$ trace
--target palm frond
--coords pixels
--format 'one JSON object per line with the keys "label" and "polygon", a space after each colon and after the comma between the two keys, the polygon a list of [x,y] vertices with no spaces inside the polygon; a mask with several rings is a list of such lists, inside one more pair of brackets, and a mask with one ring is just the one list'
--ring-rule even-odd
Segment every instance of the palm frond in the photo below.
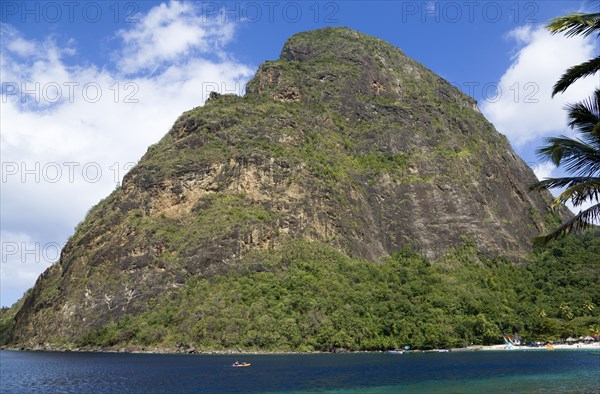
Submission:
{"label": "palm frond", "polygon": [[600,122],[597,122],[592,131],[592,135],[600,138]]}
{"label": "palm frond", "polygon": [[600,178],[590,178],[589,180],[572,184],[557,197],[554,202],[554,206],[562,205],[570,200],[574,206],[579,206],[588,201],[599,201],[600,193]]}
{"label": "palm frond", "polygon": [[600,70],[600,56],[592,59],[578,65],[572,67],[567,70],[561,77],[554,86],[552,93],[552,97],[559,93],[563,93],[565,91],[577,80],[594,74]]}
{"label": "palm frond", "polygon": [[559,178],[549,178],[535,183],[530,186],[528,190],[537,191],[545,189],[567,187],[571,187],[578,184],[586,183],[590,185],[596,184],[600,185],[600,178],[596,177],[563,177]]}
{"label": "palm frond", "polygon": [[535,245],[543,245],[568,233],[577,232],[582,231],[592,226],[592,223],[600,219],[600,203],[578,213],[578,214],[566,221],[557,228],[547,235],[537,237],[533,240]]}
{"label": "palm frond", "polygon": [[563,33],[568,37],[579,35],[586,36],[591,35],[594,31],[598,31],[598,35],[600,35],[600,13],[573,13],[568,15],[554,18],[550,21],[546,27],[552,34]]}
{"label": "palm frond", "polygon": [[563,165],[566,171],[579,176],[592,176],[600,171],[600,151],[595,147],[580,140],[570,138],[563,136],[559,137],[546,138],[547,145],[538,149],[536,153],[544,162],[550,161],[557,166]]}
{"label": "palm frond", "polygon": [[[590,135],[594,136],[594,130],[597,128],[600,121],[600,89],[596,89],[592,97],[577,103],[565,105],[565,108],[568,112],[568,116],[570,120],[569,125],[571,128],[583,133],[587,137]],[[599,134],[594,138],[600,138]]]}

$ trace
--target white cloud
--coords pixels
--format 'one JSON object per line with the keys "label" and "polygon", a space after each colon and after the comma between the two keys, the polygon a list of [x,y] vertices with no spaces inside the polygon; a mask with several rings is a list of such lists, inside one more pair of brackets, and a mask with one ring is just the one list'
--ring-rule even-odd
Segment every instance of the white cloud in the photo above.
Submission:
{"label": "white cloud", "polygon": [[118,35],[122,38],[125,45],[120,55],[119,63],[121,70],[127,73],[133,73],[143,70],[153,70],[163,65],[167,62],[177,62],[181,57],[195,52],[204,53],[222,54],[220,48],[233,38],[234,24],[215,20],[211,20],[200,14],[193,2],[184,3],[172,1],[168,4],[162,4],[152,9],[145,18],[132,29],[119,31]]}
{"label": "white cloud", "polygon": [[552,86],[568,68],[587,60],[596,55],[594,40],[578,37],[568,38],[561,35],[551,35],[544,27],[534,28],[528,26],[515,29],[508,34],[508,38],[515,40],[519,48],[512,60],[512,65],[505,71],[498,84],[500,94],[496,97],[490,97],[481,104],[482,111],[498,130],[507,136],[515,147],[519,147],[541,136],[564,134],[569,134],[566,113],[563,108],[565,104],[579,101],[591,95],[594,89],[594,85],[599,86],[598,78],[589,78],[576,82],[564,93],[551,97]]}
{"label": "white cloud", "polygon": [[542,163],[538,165],[536,165],[532,168],[538,180],[543,180],[547,178],[549,178],[553,176],[553,171],[554,171],[558,168],[553,164],[549,162],[547,163]]}
{"label": "white cloud", "polygon": [[51,263],[57,260],[62,245],[55,243],[44,243],[36,242],[28,235],[24,233],[14,233],[2,231],[0,235],[2,242],[1,246],[2,252],[0,264],[0,280],[2,284],[2,290],[0,294],[0,302],[3,306],[15,302],[15,296],[19,297],[34,283],[40,272],[49,267]]}
{"label": "white cloud", "polygon": [[[212,89],[239,93],[255,69],[230,58],[221,48],[233,38],[234,26],[201,23],[201,18],[191,6],[174,2],[153,8],[132,31],[121,31],[118,35],[125,40],[112,70],[89,64],[73,64],[77,49],[72,39],[61,45],[53,36],[41,41],[30,40],[9,25],[2,25],[3,40],[1,63],[3,90],[0,121],[2,168],[2,243],[63,244],[90,207],[112,191],[133,162],[137,161],[151,144],[159,140],[182,112],[202,104]],[[21,264],[10,259],[2,265],[1,302],[5,306],[17,300],[48,264]],[[167,36],[175,49],[169,49],[163,43]],[[153,74],[138,72],[153,69]]]}
{"label": "white cloud", "polygon": [[17,38],[16,40],[10,42],[8,45],[9,50],[23,57],[28,56],[33,56],[35,53],[35,45],[32,43],[21,38]]}

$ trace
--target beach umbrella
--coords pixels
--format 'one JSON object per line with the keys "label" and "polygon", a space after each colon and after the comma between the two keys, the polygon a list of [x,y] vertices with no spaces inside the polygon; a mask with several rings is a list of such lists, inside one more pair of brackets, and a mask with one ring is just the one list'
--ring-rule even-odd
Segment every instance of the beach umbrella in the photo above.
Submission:
{"label": "beach umbrella", "polygon": [[566,340],[566,342],[576,342],[577,340],[571,337],[568,337]]}

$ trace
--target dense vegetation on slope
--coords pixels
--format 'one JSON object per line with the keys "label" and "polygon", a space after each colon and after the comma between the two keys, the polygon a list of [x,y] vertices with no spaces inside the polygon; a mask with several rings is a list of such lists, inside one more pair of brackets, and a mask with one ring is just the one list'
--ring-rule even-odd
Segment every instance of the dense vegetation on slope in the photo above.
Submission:
{"label": "dense vegetation on slope", "polygon": [[0,308],[0,345],[5,345],[9,343],[12,332],[13,331],[15,322],[14,319],[17,312],[22,306],[25,298],[29,290],[28,290],[22,298],[10,307],[4,307]]}
{"label": "dense vegetation on slope", "polygon": [[526,340],[549,340],[590,334],[598,331],[600,296],[600,231],[595,231],[582,236],[570,236],[535,252],[527,267],[517,267],[503,259],[487,259],[479,256],[472,245],[457,248],[438,261],[430,261],[409,250],[404,250],[380,264],[349,258],[322,244],[301,242],[291,244],[279,253],[258,253],[252,264],[228,275],[188,281],[185,286],[164,299],[150,300],[153,304],[151,311],[122,319],[105,327],[91,331],[78,345],[102,346],[171,347],[181,344],[201,350],[211,349],[325,351],[341,348],[352,350],[389,349],[407,345],[422,349],[499,343],[503,333],[519,332]]}

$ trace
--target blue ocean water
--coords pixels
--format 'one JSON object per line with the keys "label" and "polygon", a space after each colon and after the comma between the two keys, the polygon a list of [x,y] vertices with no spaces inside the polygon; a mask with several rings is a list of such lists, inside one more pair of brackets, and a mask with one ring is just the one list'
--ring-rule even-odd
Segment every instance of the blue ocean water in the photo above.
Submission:
{"label": "blue ocean water", "polygon": [[[0,351],[0,393],[234,393],[238,392],[275,393],[474,393],[600,393],[600,355],[582,351],[542,351],[426,353],[415,353],[399,355],[380,353],[276,355],[179,355],[31,352]],[[253,364],[247,368],[231,368],[233,361],[245,361]]]}

